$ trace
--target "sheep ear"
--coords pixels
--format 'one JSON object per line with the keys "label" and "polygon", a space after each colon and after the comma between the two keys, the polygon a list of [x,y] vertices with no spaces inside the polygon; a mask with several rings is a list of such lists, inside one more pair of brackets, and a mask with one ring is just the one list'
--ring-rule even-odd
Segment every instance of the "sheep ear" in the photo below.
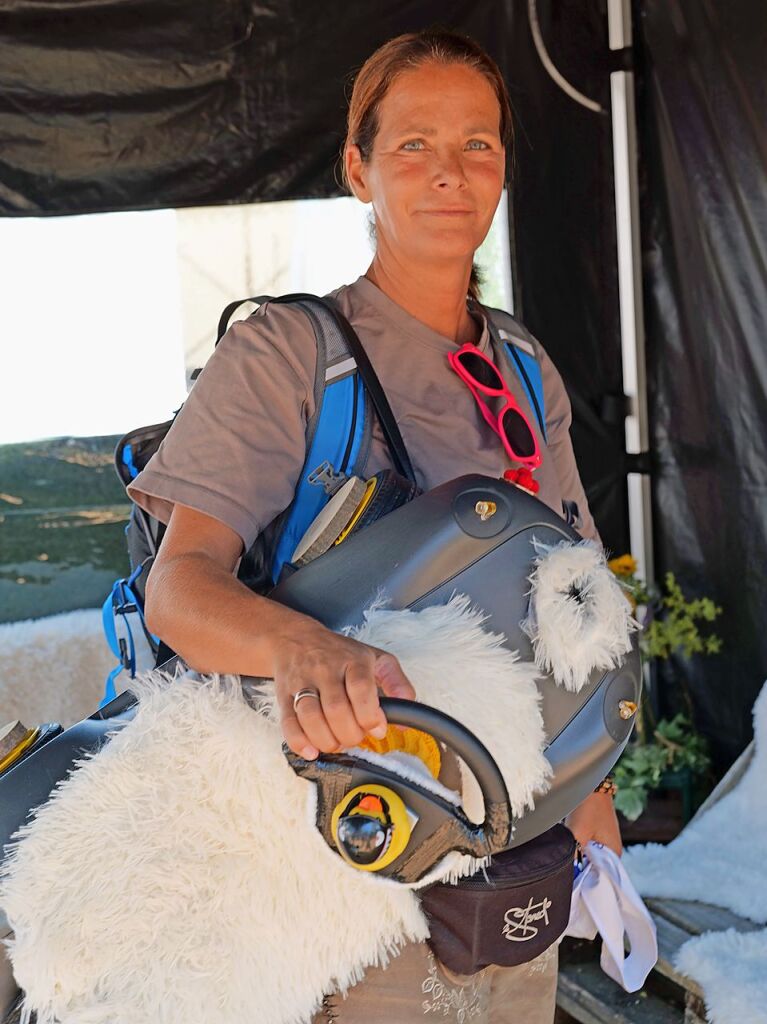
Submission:
{"label": "sheep ear", "polygon": [[528,615],[521,625],[532,642],[536,666],[542,673],[550,673],[556,682],[570,691],[577,692],[587,683],[594,670],[608,671],[617,667],[631,648],[631,635],[639,626],[632,616],[631,606],[614,575],[608,567],[602,550],[590,540],[574,544],[567,541],[554,547],[537,544],[534,570],[530,577],[531,589]]}

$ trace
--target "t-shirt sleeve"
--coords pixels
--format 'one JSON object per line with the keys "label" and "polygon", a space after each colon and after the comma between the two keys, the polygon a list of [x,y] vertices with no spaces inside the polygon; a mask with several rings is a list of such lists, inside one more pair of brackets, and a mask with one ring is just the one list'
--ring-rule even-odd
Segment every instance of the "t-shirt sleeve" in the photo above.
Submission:
{"label": "t-shirt sleeve", "polygon": [[314,410],[314,379],[317,355],[315,337],[307,317],[295,308],[266,304],[247,320],[231,326],[208,361],[158,451],[127,489],[132,501],[166,524],[177,502],[215,518],[239,534],[247,551],[261,531],[291,502],[304,463],[306,425]]}
{"label": "t-shirt sleeve", "polygon": [[536,342],[541,368],[546,409],[547,453],[554,463],[559,481],[563,501],[572,501],[576,503],[580,517],[580,524],[577,529],[581,536],[602,543],[591,513],[577,467],[570,434],[572,418],[571,404],[562,377],[540,344]]}

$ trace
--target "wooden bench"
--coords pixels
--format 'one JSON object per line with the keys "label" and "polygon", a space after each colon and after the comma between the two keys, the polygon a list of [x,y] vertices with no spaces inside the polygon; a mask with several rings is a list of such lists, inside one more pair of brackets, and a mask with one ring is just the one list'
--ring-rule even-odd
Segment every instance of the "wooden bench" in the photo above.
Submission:
{"label": "wooden bench", "polygon": [[[708,931],[723,931],[731,927],[741,932],[761,930],[762,926],[742,918],[728,910],[699,902],[674,899],[647,898],[646,903],[656,924],[659,952],[659,959],[641,992],[628,994],[601,970],[599,959],[601,944],[599,937],[593,942],[566,939],[562,944],[557,999],[558,1011],[557,1024],[567,1024],[572,1020],[588,1024],[708,1024],[702,990],[694,980],[678,972],[673,964],[678,949],[692,937]],[[691,824],[735,788],[752,763],[756,751],[753,740],[720,781],[693,818]]]}
{"label": "wooden bench", "polygon": [[678,949],[692,937],[708,931],[720,931],[732,928],[742,932],[760,930],[761,926],[739,917],[728,910],[697,902],[666,899],[648,899],[646,903],[656,924],[659,950],[658,963],[640,992],[628,994],[605,974],[599,964],[600,939],[588,943],[581,940],[565,940],[562,945],[557,1004],[561,1011],[558,1021],[562,1024],[572,1020],[588,1024],[703,1024],[707,1021],[702,990],[694,980],[678,972],[673,963]]}

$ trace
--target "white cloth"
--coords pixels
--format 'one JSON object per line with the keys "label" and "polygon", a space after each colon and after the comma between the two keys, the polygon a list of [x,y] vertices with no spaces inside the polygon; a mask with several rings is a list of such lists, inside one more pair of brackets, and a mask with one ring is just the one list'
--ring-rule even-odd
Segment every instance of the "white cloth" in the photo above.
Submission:
{"label": "white cloth", "polygon": [[[651,916],[631,881],[619,857],[609,848],[591,841],[584,851],[585,867],[575,881],[569,923],[564,935],[580,938],[594,939],[598,931],[603,940],[600,963],[605,973],[630,993],[639,990],[658,959],[656,928]],[[626,956],[624,946],[624,933],[629,938],[630,952]]]}

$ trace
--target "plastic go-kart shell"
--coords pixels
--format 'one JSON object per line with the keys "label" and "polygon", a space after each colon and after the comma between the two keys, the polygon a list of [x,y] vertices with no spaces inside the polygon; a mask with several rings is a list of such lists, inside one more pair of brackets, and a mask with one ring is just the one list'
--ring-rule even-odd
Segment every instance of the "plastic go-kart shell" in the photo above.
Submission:
{"label": "plastic go-kart shell", "polygon": [[[392,608],[420,608],[446,602],[454,592],[465,593],[488,614],[488,627],[506,634],[508,647],[518,650],[522,659],[533,659],[529,641],[518,625],[527,613],[528,576],[534,554],[532,539],[549,544],[581,538],[545,505],[506,482],[474,475],[459,478],[420,496],[324,554],[279,585],[271,596],[287,605],[306,612],[335,629],[361,622],[364,610],[383,593]],[[628,739],[634,721],[621,719],[619,701],[639,702],[641,679],[638,653],[634,649],[619,668],[607,673],[595,672],[580,693],[567,692],[548,677],[540,681],[544,722],[548,739],[546,755],[555,770],[550,792],[537,798],[535,810],[516,820],[511,845],[519,845],[543,832],[570,812],[613,767]],[[133,697],[127,692],[87,719],[62,732],[48,730],[49,739],[0,775],[0,850],[70,769],[76,759],[106,743],[109,733],[125,724],[133,715]],[[495,503],[496,512],[484,520],[474,509],[479,501]]]}
{"label": "plastic go-kart shell", "polygon": [[[579,536],[542,503],[504,482],[473,474],[451,481],[421,496],[360,531],[287,579],[272,593],[275,599],[312,615],[333,629],[361,622],[364,610],[383,592],[392,608],[418,609],[445,602],[456,592],[466,594],[489,615],[488,627],[506,634],[508,647],[518,650],[523,661],[533,659],[529,641],[518,625],[526,615],[534,539],[546,544],[580,540]],[[516,821],[509,847],[527,842],[560,820],[586,796],[614,764],[627,742],[634,721],[621,719],[619,701],[640,702],[641,678],[638,652],[635,648],[619,668],[607,673],[595,672],[579,694],[567,692],[548,677],[539,681],[548,744],[545,754],[555,770],[550,792],[537,798],[535,809]],[[109,733],[125,724],[134,714],[132,694],[123,694],[95,715],[60,733],[54,726],[43,731],[45,741],[0,775],[0,850],[38,805],[47,800],[54,785],[71,771],[74,760],[108,742]],[[339,800],[350,787],[370,779],[354,758],[346,769],[337,758]],[[432,794],[420,804],[419,820],[405,852],[430,849],[415,831],[425,826],[439,799]],[[482,517],[476,510],[477,502],[495,503],[495,513]],[[4,996],[7,969],[0,960],[0,996]],[[0,907],[0,938],[7,932],[7,923]],[[453,805],[445,804],[444,813],[457,822]],[[421,867],[411,862],[408,869],[422,877]],[[408,803],[416,804],[416,796],[408,793]]]}
{"label": "plastic go-kart shell", "polygon": [[[521,659],[533,661],[531,642],[519,625],[528,613],[529,581],[535,552],[533,541],[549,545],[580,541],[581,537],[546,505],[509,483],[479,475],[469,475],[452,480],[422,495],[350,537],[280,583],[270,596],[289,606],[313,616],[332,629],[362,623],[364,610],[383,595],[392,609],[419,609],[447,602],[454,593],[466,594],[488,615],[487,628],[505,634],[507,647],[518,651]],[[634,719],[622,719],[619,705],[623,700],[638,704],[641,690],[641,667],[636,643],[621,665],[610,672],[595,671],[579,693],[568,692],[549,676],[538,680],[547,744],[545,753],[554,771],[550,790],[536,799],[535,809],[516,821],[510,847],[523,844],[559,822],[588,795],[615,764],[631,733]],[[476,509],[479,502],[484,502],[485,518]],[[496,511],[486,515],[491,502]]]}
{"label": "plastic go-kart shell", "polygon": [[379,874],[400,882],[414,883],[420,880],[449,852],[455,850],[481,859],[508,847],[511,830],[511,814],[506,786],[497,764],[482,743],[456,720],[436,709],[414,702],[384,697],[381,703],[389,722],[419,729],[442,741],[464,761],[477,779],[485,804],[485,820],[480,824],[472,823],[458,806],[447,801],[425,786],[378,765],[348,754],[325,755],[310,762],[284,748],[288,760],[295,773],[317,784],[317,804],[316,825],[331,849],[337,849],[333,825],[336,808],[346,801],[351,791],[372,784],[393,791],[416,819],[404,850],[395,858],[380,867]]}

